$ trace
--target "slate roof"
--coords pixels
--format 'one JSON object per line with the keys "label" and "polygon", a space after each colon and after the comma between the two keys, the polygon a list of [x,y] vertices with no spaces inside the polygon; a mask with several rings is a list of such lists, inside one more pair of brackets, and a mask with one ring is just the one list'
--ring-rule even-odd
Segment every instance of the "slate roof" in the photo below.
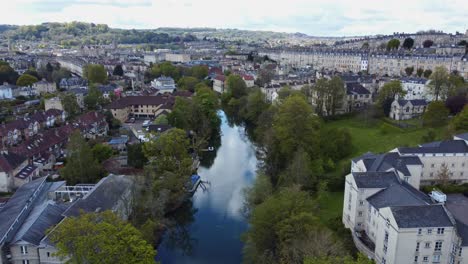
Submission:
{"label": "slate roof", "polygon": [[359,157],[352,160],[355,162],[362,160],[365,166],[367,171],[387,171],[394,168],[406,176],[411,176],[410,172],[407,166],[410,165],[422,165],[421,160],[416,156],[402,156],[396,152],[391,152],[383,154],[373,154],[369,152]]}
{"label": "slate roof", "polygon": [[404,154],[421,153],[421,154],[426,153],[468,153],[468,147],[464,140],[447,140],[447,141],[435,142],[429,146],[428,145],[417,147],[406,147],[398,148],[399,152]]}
{"label": "slate roof", "polygon": [[450,219],[447,213],[442,205],[425,205],[423,206],[398,206],[390,207],[390,211],[391,210],[399,228],[409,228],[432,227],[449,227],[454,226]]}
{"label": "slate roof", "polygon": [[410,103],[414,106],[424,106],[428,105],[428,103],[427,101],[423,99],[419,99],[407,100],[400,99],[397,101],[399,105],[403,107],[404,106],[409,102]]}
{"label": "slate roof", "polygon": [[363,95],[370,94],[370,91],[360,84],[358,83],[346,83],[346,88],[348,96],[349,95]]}
{"label": "slate roof", "polygon": [[109,107],[111,109],[120,109],[125,108],[129,106],[136,105],[162,105],[167,104],[172,106],[174,103],[174,97],[170,96],[160,95],[156,95],[158,96],[129,96],[121,98],[112,102]]}
{"label": "slate roof", "polygon": [[392,185],[400,182],[398,176],[392,171],[390,172],[353,172],[352,175],[359,189],[360,188],[386,188]]}
{"label": "slate roof", "polygon": [[17,234],[14,239],[15,242],[22,241],[28,242],[35,245],[39,245],[41,241],[44,237],[46,235],[46,231],[60,222],[64,218],[63,213],[69,205],[65,204],[58,204],[48,203],[35,213],[34,215],[30,215],[30,220],[24,224],[25,229],[20,230]]}
{"label": "slate roof", "polygon": [[423,193],[417,190],[410,185],[405,182],[400,183],[402,184],[396,184],[392,185],[385,189],[380,191],[366,199],[374,207],[379,209],[384,207],[395,206],[408,206],[425,205],[432,204],[430,197]]}
{"label": "slate roof", "polygon": [[96,185],[94,189],[81,199],[78,200],[63,213],[64,216],[69,217],[75,217],[80,215],[80,211],[89,212],[103,211],[108,210],[112,210],[124,195],[127,190],[131,187],[132,181],[129,177],[122,175],[112,175],[112,174],[100,180]]}
{"label": "slate roof", "polygon": [[15,153],[10,152],[8,153],[4,153],[0,154],[0,171],[8,173],[16,168],[26,160],[26,157],[19,155]]}
{"label": "slate roof", "polygon": [[19,172],[14,176],[23,180],[29,177],[35,170],[36,172],[37,167],[34,165],[28,165],[25,167]]}
{"label": "slate roof", "polygon": [[455,135],[455,137],[460,138],[464,140],[468,141],[468,133],[463,133],[465,134],[461,134]]}
{"label": "slate roof", "polygon": [[18,189],[10,199],[0,210],[0,243],[3,243],[6,238],[8,230],[12,227],[16,220],[21,214],[26,205],[31,203],[30,199],[36,191],[45,181],[46,176],[41,178],[37,179],[23,185]]}

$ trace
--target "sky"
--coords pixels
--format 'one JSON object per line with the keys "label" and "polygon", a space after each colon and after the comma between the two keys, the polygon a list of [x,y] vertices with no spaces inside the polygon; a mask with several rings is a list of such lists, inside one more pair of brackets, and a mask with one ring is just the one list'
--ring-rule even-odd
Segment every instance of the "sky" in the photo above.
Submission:
{"label": "sky", "polygon": [[314,36],[345,36],[383,34],[390,34],[394,32],[415,32],[420,30],[435,29],[453,33],[457,31],[464,33],[468,28],[468,0],[393,0],[389,1],[375,0],[236,0],[44,0],[0,0],[1,7],[0,24],[12,24],[21,25],[38,24],[44,22],[63,22],[80,21],[106,24],[113,28],[140,29],[149,29],[161,27],[197,27],[232,28],[252,30],[265,30],[283,32],[299,32]]}

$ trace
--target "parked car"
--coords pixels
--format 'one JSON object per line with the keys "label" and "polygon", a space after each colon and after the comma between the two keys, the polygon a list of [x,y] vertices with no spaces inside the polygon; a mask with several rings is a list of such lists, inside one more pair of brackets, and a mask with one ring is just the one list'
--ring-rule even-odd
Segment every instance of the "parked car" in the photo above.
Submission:
{"label": "parked car", "polygon": [[142,127],[147,127],[151,124],[151,120],[145,120],[142,125]]}
{"label": "parked car", "polygon": [[125,123],[135,123],[135,118],[130,118],[126,120]]}

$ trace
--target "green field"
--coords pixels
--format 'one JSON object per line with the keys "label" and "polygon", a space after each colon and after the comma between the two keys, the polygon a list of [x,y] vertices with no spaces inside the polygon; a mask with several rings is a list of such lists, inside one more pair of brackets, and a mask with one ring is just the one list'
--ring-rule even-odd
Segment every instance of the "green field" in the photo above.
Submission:
{"label": "green field", "polygon": [[[413,127],[403,129],[380,120],[373,120],[367,121],[359,117],[350,117],[350,118],[334,121],[329,121],[325,123],[325,127],[347,128],[350,132],[352,137],[353,149],[352,155],[347,159],[358,156],[369,151],[376,153],[388,152],[388,151],[401,146],[415,146],[422,143],[422,137],[427,133],[427,129],[417,125]],[[438,139],[442,138],[444,131],[443,127],[435,130]],[[389,129],[387,129],[383,133],[381,127],[383,124],[387,124]],[[416,124],[416,121],[411,120],[404,123]]]}

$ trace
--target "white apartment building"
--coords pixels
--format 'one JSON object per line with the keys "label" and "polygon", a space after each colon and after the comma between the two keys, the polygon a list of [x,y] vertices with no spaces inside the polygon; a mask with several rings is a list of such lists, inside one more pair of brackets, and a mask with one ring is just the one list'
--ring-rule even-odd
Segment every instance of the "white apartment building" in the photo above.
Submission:
{"label": "white apartment building", "polygon": [[428,85],[430,81],[429,80],[424,78],[410,77],[400,78],[403,90],[406,92],[404,99],[407,100],[424,99],[430,101],[432,100],[432,96],[430,95]]}
{"label": "white apartment building", "polygon": [[468,133],[455,136],[453,140],[427,143],[416,147],[397,148],[388,153],[380,154],[367,153],[352,160],[350,174],[346,176],[343,213],[343,224],[352,231],[353,239],[358,249],[380,264],[419,263],[438,263],[457,264],[468,263],[468,196],[460,194],[444,194],[437,191],[427,195],[418,190],[420,185],[434,184],[441,180],[437,177],[443,163],[449,170],[449,182],[460,183],[468,182],[465,166],[468,161]]}

